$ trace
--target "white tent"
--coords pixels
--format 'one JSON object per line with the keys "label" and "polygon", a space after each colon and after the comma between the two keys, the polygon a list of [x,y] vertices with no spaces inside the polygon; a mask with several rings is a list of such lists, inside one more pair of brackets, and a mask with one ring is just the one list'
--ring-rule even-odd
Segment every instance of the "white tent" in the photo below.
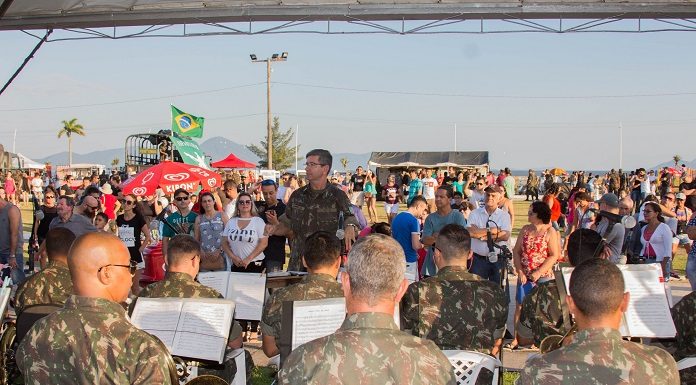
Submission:
{"label": "white tent", "polygon": [[43,170],[45,169],[45,165],[32,160],[29,158],[20,153],[17,153],[17,158],[19,162],[18,167],[16,168],[27,169],[39,169]]}

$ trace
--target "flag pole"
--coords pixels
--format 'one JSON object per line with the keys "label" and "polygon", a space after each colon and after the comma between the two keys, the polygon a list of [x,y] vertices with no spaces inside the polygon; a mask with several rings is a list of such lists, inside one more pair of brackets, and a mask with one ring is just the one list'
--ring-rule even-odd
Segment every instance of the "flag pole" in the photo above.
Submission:
{"label": "flag pole", "polygon": [[295,161],[296,171],[295,173],[297,176],[298,172],[298,144],[299,128],[299,124],[296,123],[295,140]]}

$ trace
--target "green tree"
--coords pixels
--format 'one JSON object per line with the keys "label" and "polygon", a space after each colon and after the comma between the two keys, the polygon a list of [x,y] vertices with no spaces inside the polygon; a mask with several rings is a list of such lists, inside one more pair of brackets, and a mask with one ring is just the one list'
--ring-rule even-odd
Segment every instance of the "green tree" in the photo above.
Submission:
{"label": "green tree", "polygon": [[117,157],[115,157],[112,161],[111,163],[112,167],[116,167],[120,163],[120,159]]}
{"label": "green tree", "polygon": [[[274,117],[272,129],[272,140],[273,148],[272,152],[273,165],[276,170],[283,171],[294,165],[297,157],[295,146],[290,144],[294,138],[294,131],[290,127],[286,132],[281,132],[280,127],[279,117]],[[267,136],[265,141],[263,140],[257,145],[255,144],[247,145],[246,148],[260,158],[258,165],[261,168],[267,168]]]}
{"label": "green tree", "polygon": [[674,155],[672,159],[674,162],[675,167],[678,167],[678,163],[682,160],[682,157],[680,155],[676,154],[677,155]]}
{"label": "green tree", "polygon": [[75,118],[68,121],[62,120],[63,127],[58,131],[58,138],[60,138],[64,135],[68,137],[69,166],[73,165],[72,164],[72,134],[83,136],[85,136],[84,128],[81,124],[77,123],[77,119]]}
{"label": "green tree", "polygon": [[346,157],[340,159],[340,163],[341,163],[344,170],[345,172],[347,169],[347,167],[349,163],[349,161]]}

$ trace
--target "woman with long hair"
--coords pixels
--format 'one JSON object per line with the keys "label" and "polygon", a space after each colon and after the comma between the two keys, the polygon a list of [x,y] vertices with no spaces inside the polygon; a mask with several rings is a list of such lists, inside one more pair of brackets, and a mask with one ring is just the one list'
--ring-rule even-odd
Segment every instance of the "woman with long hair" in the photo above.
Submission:
{"label": "woman with long hair", "polygon": [[[528,219],[529,223],[522,228],[513,249],[513,261],[518,277],[514,322],[515,326],[519,320],[523,299],[536,285],[554,279],[552,268],[556,263],[560,255],[559,233],[553,228],[551,221],[552,209],[545,203],[538,201],[531,204],[528,211]],[[517,336],[515,332],[513,341],[507,346],[513,350],[517,347]]]}
{"label": "woman with long hair", "polygon": [[[200,214],[196,219],[194,226],[194,238],[199,241],[204,255],[201,256],[201,271],[219,270],[225,270],[227,258],[225,256],[221,246],[221,236],[229,219],[225,212],[219,210],[213,194],[209,192],[202,192],[199,199],[200,205]],[[216,266],[218,261],[222,261],[222,266]]]}
{"label": "woman with long hair", "polygon": [[[231,272],[262,273],[265,267],[264,260],[265,256],[263,251],[268,244],[268,237],[265,231],[265,222],[258,215],[252,196],[244,191],[238,195],[234,216],[227,223],[221,237],[221,244],[225,253],[232,263]],[[245,341],[249,339],[247,328],[251,323],[252,340],[258,328],[258,321],[239,320],[243,331]]]}
{"label": "woman with long hair", "polygon": [[300,187],[297,176],[295,175],[291,175],[288,180],[288,182],[286,186],[285,193],[283,198],[283,202],[286,203],[288,202],[290,197],[294,191],[298,189]]}
{"label": "woman with long hair", "polygon": [[[39,246],[43,243],[48,232],[51,221],[58,216],[57,205],[59,195],[57,193],[56,189],[49,185],[43,193],[44,202],[34,214],[35,217],[33,229],[33,238],[36,242],[34,246],[35,250],[39,250]],[[46,265],[48,261],[45,253],[40,256],[42,267]],[[33,258],[37,259],[37,254]]]}
{"label": "woman with long hair", "polygon": [[376,176],[371,170],[367,170],[367,173],[364,186],[364,194],[366,206],[370,223],[377,223],[376,204],[376,196],[377,192],[376,187]]}
{"label": "woman with long hair", "polygon": [[643,213],[646,224],[641,230],[640,235],[640,240],[642,245],[641,256],[645,257],[648,263],[660,263],[665,281],[669,281],[671,266],[673,234],[668,225],[664,223],[664,219],[660,205],[655,202],[649,201],[643,205]]}
{"label": "woman with long hair", "polygon": [[[142,253],[145,248],[150,244],[151,238],[148,224],[144,217],[137,206],[137,197],[133,194],[129,194],[124,197],[123,213],[116,218],[119,238],[124,242],[129,251],[131,260],[138,263],[138,268],[134,277],[131,290],[134,295],[138,294],[140,290],[139,282],[142,269],[144,269],[144,265]],[[141,236],[144,236],[144,242],[141,241]]]}

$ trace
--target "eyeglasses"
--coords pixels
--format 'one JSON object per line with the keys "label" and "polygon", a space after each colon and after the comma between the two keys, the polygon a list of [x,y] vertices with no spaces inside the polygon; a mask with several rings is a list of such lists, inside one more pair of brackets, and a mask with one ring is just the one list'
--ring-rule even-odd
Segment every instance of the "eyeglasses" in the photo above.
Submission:
{"label": "eyeglasses", "polygon": [[54,199],[55,197],[56,196],[48,195],[44,197],[46,198],[44,199]]}
{"label": "eyeglasses", "polygon": [[98,273],[102,271],[103,268],[112,266],[116,267],[120,267],[129,268],[130,276],[134,276],[137,270],[137,262],[131,260],[129,264],[129,265],[114,264],[110,264],[102,266],[97,270]]}
{"label": "eyeglasses", "polygon": [[239,200],[238,203],[240,205],[244,205],[251,204],[251,200]]}
{"label": "eyeglasses", "polygon": [[309,162],[305,163],[305,166],[308,167],[325,166],[326,165],[318,163],[312,162]]}
{"label": "eyeglasses", "polygon": [[135,204],[135,201],[129,200],[125,200],[125,204],[127,205],[131,205]]}
{"label": "eyeglasses", "polygon": [[180,202],[183,201],[189,200],[189,197],[187,196],[185,197],[175,197],[175,200]]}

